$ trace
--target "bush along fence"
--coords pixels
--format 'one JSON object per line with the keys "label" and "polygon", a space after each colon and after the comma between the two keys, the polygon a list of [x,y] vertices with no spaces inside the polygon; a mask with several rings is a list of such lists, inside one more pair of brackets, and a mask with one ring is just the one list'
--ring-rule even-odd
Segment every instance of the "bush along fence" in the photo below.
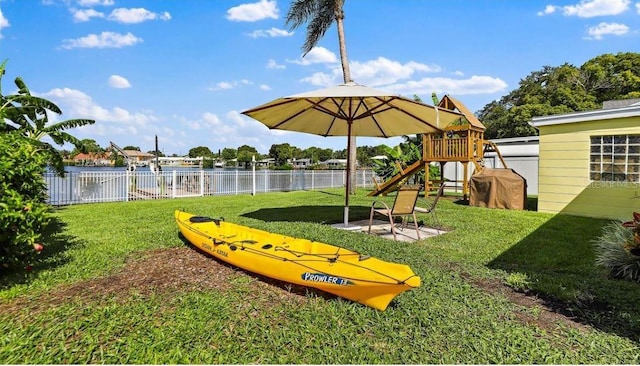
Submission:
{"label": "bush along fence", "polygon": [[[255,194],[263,192],[305,190],[341,187],[345,187],[346,177],[344,170],[294,170],[280,171],[266,170],[246,171],[190,170],[185,171],[175,170],[155,173],[151,171],[102,171],[68,172],[64,178],[51,173],[45,173],[44,177],[47,185],[48,203],[55,206],[87,203],[125,201],[144,199],[160,199],[186,197],[198,197],[212,195]],[[369,170],[357,170],[355,187],[369,188],[373,186],[374,171]]]}

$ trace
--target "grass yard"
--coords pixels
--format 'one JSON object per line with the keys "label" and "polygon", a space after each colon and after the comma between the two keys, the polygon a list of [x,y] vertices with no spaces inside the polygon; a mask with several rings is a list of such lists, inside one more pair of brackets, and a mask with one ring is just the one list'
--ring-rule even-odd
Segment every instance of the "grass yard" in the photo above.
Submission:
{"label": "grass yard", "polygon": [[[55,221],[40,264],[31,272],[5,275],[0,286],[0,364],[126,363],[149,364],[181,363],[350,364],[491,364],[638,364],[640,360],[640,284],[610,279],[602,269],[595,267],[592,241],[609,221],[525,211],[490,210],[463,205],[453,199],[443,199],[436,208],[441,222],[453,231],[441,236],[412,243],[395,242],[361,233],[336,230],[326,224],[342,221],[343,189],[278,193],[119,203],[87,204],[56,209]],[[180,240],[173,216],[175,208],[270,231],[346,247],[390,261],[406,263],[422,278],[422,287],[399,295],[384,312],[315,291],[295,288],[246,273],[198,253]],[[351,200],[351,220],[368,218],[372,198],[362,189]],[[429,224],[431,217],[418,215]]]}

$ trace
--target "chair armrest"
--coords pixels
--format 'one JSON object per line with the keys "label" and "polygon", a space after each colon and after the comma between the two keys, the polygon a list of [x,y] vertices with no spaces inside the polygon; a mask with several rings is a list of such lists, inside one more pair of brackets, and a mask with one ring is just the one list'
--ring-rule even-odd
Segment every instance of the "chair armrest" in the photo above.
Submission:
{"label": "chair armrest", "polygon": [[371,206],[372,209],[376,209],[376,204],[380,204],[383,205],[386,210],[390,211],[390,209],[388,205],[385,202],[381,201],[373,201],[372,205]]}
{"label": "chair armrest", "polygon": [[[433,200],[429,200],[422,198],[424,199],[419,199],[415,206],[414,211],[418,213],[428,213],[432,212]],[[423,202],[426,207],[424,207],[420,206]]]}

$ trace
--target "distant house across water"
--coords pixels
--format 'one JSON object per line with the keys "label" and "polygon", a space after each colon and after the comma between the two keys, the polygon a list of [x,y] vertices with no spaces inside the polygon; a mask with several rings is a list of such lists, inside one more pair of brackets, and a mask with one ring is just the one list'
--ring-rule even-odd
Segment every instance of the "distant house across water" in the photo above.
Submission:
{"label": "distant house across water", "polygon": [[345,168],[347,163],[347,159],[329,159],[324,162],[321,164],[325,164],[330,169],[343,169]]}
{"label": "distant house across water", "polygon": [[311,159],[305,159],[307,158],[303,159],[294,159],[292,163],[293,168],[299,169],[303,169],[311,165],[312,165],[312,163]]}
{"label": "distant house across water", "polygon": [[111,153],[109,152],[102,152],[100,153],[80,153],[73,157],[74,165],[79,166],[108,166],[113,165],[113,161],[110,159]]}

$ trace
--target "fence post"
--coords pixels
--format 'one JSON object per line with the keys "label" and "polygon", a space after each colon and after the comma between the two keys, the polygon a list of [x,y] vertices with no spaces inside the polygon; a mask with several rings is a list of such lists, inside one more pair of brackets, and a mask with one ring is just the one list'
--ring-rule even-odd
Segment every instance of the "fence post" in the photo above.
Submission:
{"label": "fence post", "polygon": [[176,197],[177,181],[177,172],[178,171],[174,170],[172,172],[172,198],[174,198]]}
{"label": "fence post", "polygon": [[200,195],[203,196],[204,196],[204,185],[205,187],[204,180],[204,170],[200,170]]}
{"label": "fence post", "polygon": [[311,173],[311,190],[314,190],[315,185],[314,184],[314,179],[315,175],[314,174],[314,170],[312,170]]}
{"label": "fence post", "polygon": [[130,171],[127,167],[127,169],[125,172],[125,201],[129,201],[130,193],[130,186],[131,184],[130,179],[131,179],[130,175]]}
{"label": "fence post", "polygon": [[239,180],[239,173],[237,169],[235,171],[235,192],[236,196],[238,194]]}
{"label": "fence post", "polygon": [[253,155],[251,165],[252,163],[252,196],[255,196],[256,194],[256,174],[255,165],[256,167],[255,155]]}
{"label": "fence post", "polygon": [[69,202],[71,203],[75,203],[75,198],[73,194],[73,175],[72,177],[73,172],[70,172],[69,175]]}

